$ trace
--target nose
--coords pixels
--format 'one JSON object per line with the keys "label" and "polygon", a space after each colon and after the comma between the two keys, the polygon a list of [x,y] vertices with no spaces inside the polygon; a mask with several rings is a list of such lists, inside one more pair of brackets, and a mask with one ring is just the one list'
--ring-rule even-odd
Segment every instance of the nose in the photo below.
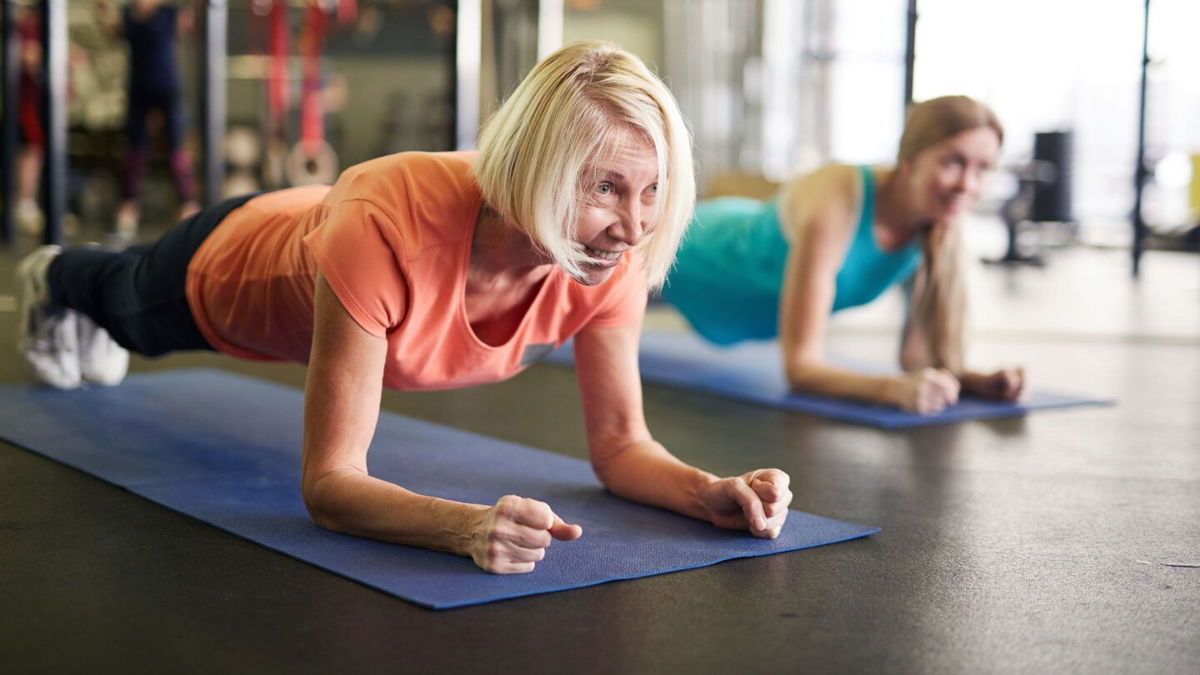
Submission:
{"label": "nose", "polygon": [[631,247],[636,246],[645,233],[644,210],[639,199],[629,199],[624,201],[617,214],[617,220],[610,228],[610,235],[614,238],[627,244]]}
{"label": "nose", "polygon": [[982,177],[979,171],[972,169],[967,169],[962,172],[957,187],[963,192],[969,195],[977,194],[981,187],[982,183]]}

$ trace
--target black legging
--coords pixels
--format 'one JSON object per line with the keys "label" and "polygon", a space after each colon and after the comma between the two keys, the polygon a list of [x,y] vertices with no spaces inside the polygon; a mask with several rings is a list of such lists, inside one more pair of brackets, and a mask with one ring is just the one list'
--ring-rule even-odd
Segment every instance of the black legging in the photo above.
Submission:
{"label": "black legging", "polygon": [[53,260],[47,273],[51,299],[56,304],[82,312],[106,330],[122,347],[146,356],[159,356],[172,351],[212,349],[199,330],[187,303],[185,286],[188,264],[203,241],[229,213],[256,195],[252,194],[230,199],[201,211],[176,225],[155,243],[132,246],[120,252],[84,247],[68,249]]}

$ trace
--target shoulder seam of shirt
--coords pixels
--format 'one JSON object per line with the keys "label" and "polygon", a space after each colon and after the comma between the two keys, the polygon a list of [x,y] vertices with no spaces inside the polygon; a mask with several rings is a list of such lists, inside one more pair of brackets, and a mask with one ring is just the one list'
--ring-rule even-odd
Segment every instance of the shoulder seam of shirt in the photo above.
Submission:
{"label": "shoulder seam of shirt", "polygon": [[[392,216],[388,214],[386,209],[368,197],[355,196],[336,200],[335,204],[350,202],[364,202],[371,205],[384,215],[395,229],[401,238],[407,241],[400,229],[396,226],[396,222]],[[408,252],[405,256],[405,263],[415,260],[422,253],[426,250],[446,246],[460,245],[465,239],[465,237],[447,241],[442,241],[432,245],[425,245],[420,250]]]}

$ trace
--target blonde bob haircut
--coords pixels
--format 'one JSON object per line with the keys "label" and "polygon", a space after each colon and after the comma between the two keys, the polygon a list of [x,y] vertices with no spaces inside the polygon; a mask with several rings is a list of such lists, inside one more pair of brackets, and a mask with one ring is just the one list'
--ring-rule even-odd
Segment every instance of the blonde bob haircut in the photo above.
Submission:
{"label": "blonde bob haircut", "polygon": [[641,265],[652,289],[662,285],[690,219],[696,196],[690,136],[676,102],[666,86],[635,56],[608,42],[578,42],[562,48],[538,63],[484,125],[478,140],[474,172],[485,201],[507,225],[519,229],[571,276],[584,277],[582,265],[590,259],[576,239],[577,216],[594,180],[593,161],[606,153],[621,134],[633,131],[654,146],[658,163],[657,217],[639,243]]}

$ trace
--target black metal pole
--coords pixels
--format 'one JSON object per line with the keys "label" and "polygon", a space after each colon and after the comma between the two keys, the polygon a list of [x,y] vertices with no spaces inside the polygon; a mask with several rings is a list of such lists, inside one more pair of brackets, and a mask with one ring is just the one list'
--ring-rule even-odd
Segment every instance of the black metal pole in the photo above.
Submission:
{"label": "black metal pole", "polygon": [[1140,261],[1144,248],[1144,242],[1147,228],[1142,214],[1143,192],[1148,173],[1146,165],[1145,150],[1146,120],[1146,107],[1149,59],[1148,52],[1148,37],[1150,0],[1144,0],[1143,42],[1139,104],[1138,129],[1138,140],[1135,171],[1135,200],[1132,215],[1133,232],[1132,251],[1132,272],[1134,277],[1138,277],[1140,270]]}
{"label": "black metal pole", "polygon": [[20,42],[16,28],[16,0],[2,0],[2,15],[0,19],[0,38],[3,44],[3,61],[0,90],[2,113],[0,120],[0,172],[2,172],[3,212],[0,222],[0,240],[6,245],[11,244],[15,230],[14,217],[17,198],[16,192],[15,157],[18,145],[18,130],[20,51]]}
{"label": "black metal pole", "polygon": [[62,219],[65,212],[67,169],[67,23],[67,0],[44,0],[42,21],[44,86],[42,100],[42,115],[45,137],[45,155],[42,182],[42,198],[45,217],[43,243],[58,244],[62,239]]}
{"label": "black metal pole", "polygon": [[224,171],[224,159],[222,151],[226,120],[226,67],[228,4],[227,0],[201,0],[202,9],[199,24],[199,35],[197,41],[197,60],[199,65],[200,85],[201,161],[204,180],[204,203],[210,206],[216,204],[223,197]]}
{"label": "black metal pole", "polygon": [[906,115],[908,107],[913,101],[915,57],[915,46],[916,28],[918,16],[917,9],[917,0],[908,0],[906,31],[905,66],[904,115]]}

